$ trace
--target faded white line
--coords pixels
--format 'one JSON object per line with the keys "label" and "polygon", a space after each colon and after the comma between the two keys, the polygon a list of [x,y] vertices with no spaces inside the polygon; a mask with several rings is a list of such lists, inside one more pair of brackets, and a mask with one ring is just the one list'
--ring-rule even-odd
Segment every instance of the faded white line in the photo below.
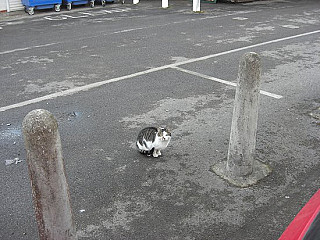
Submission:
{"label": "faded white line", "polygon": [[284,97],[283,96],[272,93],[266,91],[260,90],[260,93],[267,96],[272,97],[276,99],[280,99]]}
{"label": "faded white line", "polygon": [[316,30],[316,31],[309,32],[301,34],[291,36],[283,38],[273,40],[260,43],[251,45],[244,47],[234,49],[219,53],[205,56],[197,58],[187,60],[183,62],[178,63],[176,66],[205,60],[216,57],[226,55],[231,53],[235,53],[241,51],[250,49],[267,45],[277,43],[302,37],[315,34],[319,34],[320,32],[320,30]]}
{"label": "faded white line", "polygon": [[180,71],[183,72],[196,76],[206,79],[214,81],[225,84],[226,85],[228,85],[236,87],[237,85],[238,84],[228,81],[213,77],[203,74],[196,72],[181,68],[177,67],[172,67],[172,68]]}
{"label": "faded white line", "polygon": [[29,50],[37,48],[41,48],[54,45],[60,44],[62,42],[58,42],[56,43],[51,43],[40,45],[28,47],[15,49],[6,51],[0,52],[0,55],[2,55],[16,52],[21,51]]}
{"label": "faded white line", "polygon": [[7,110],[17,108],[47,100],[63,96],[71,95],[82,91],[86,91],[106,84],[123,80],[139,76],[158,71],[183,65],[199,61],[208,60],[208,59],[233,53],[258,47],[293,39],[320,33],[320,29],[316,31],[314,31],[283,38],[277,39],[248,46],[230,50],[223,52],[214,54],[192,59],[187,60],[176,63],[154,68],[144,71],[139,72],[132,74],[103,81],[83,86],[52,94],[18,103],[0,108],[0,112],[3,112]]}
{"label": "faded white line", "polygon": [[111,79],[94,83],[79,87],[77,87],[67,90],[47,95],[29,100],[14,104],[3,107],[0,108],[0,112],[3,112],[12,109],[18,108],[29,105],[52,99],[59,97],[64,96],[72,95],[79,92],[85,91],[105,85],[110,83],[119,81],[139,76],[144,75],[150,73],[168,68],[167,66],[161,66],[163,67],[153,68],[149,70],[139,72],[124,76]]}
{"label": "faded white line", "polygon": [[[3,55],[18,52],[23,51],[30,50],[38,48],[42,48],[50,46],[57,45],[69,42],[72,42],[70,41],[64,41],[66,42],[61,42],[51,43],[39,45],[22,48],[19,48],[0,52],[0,55]],[[124,33],[141,30],[146,29],[147,29],[147,27],[145,28],[139,28],[127,29],[110,33],[106,33],[102,34],[104,36],[112,35],[115,34]],[[81,40],[80,41],[91,39],[98,37],[98,36],[87,36],[89,37],[84,37],[77,40]],[[102,36],[100,35],[99,35],[100,38]],[[64,16],[66,16],[65,14]],[[72,41],[74,41],[73,39]]]}
{"label": "faded white line", "polygon": [[[192,21],[209,20],[215,18],[231,16],[241,14],[245,14],[253,12],[257,12],[255,11],[239,11],[241,12],[230,13],[217,16],[207,16],[203,18],[191,19],[169,23],[154,25],[136,28],[130,29],[126,29],[113,32],[109,33],[103,33],[98,35],[90,36],[85,37],[77,39],[77,41],[80,41],[101,37],[101,35],[106,36],[116,34],[142,30],[147,29],[170,26],[172,24],[178,24],[192,22]],[[72,39],[71,41],[60,42],[54,43],[44,44],[36,46],[32,46],[28,47],[15,49],[2,52],[0,52],[0,55],[2,55],[16,52],[21,51],[32,50],[32,49],[45,47],[53,45],[66,43],[69,42],[73,42],[76,40]],[[66,15],[60,15],[56,16],[50,16],[44,17],[44,19],[51,20],[65,20],[69,17],[75,19],[77,18],[88,17],[88,15],[80,16],[81,17]],[[110,12],[110,14],[112,10],[101,10],[104,12]],[[122,12],[128,10],[121,10]]]}
{"label": "faded white line", "polygon": [[[236,83],[228,81],[213,77],[207,75],[192,71],[177,67],[172,67],[172,68],[180,71],[183,72],[196,76],[206,79],[221,83],[231,86],[236,87],[237,85]],[[261,90],[260,93],[267,96],[277,99],[279,99],[283,98],[283,96],[272,93],[265,91]]]}
{"label": "faded white line", "polygon": [[114,32],[114,34],[123,33],[131,32],[134,31],[146,29],[147,28],[134,28],[132,29],[127,29]]}

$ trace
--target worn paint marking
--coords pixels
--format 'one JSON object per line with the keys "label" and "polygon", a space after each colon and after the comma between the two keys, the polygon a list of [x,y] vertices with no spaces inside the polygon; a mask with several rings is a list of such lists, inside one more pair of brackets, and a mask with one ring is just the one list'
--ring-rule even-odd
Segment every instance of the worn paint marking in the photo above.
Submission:
{"label": "worn paint marking", "polygon": [[33,46],[29,47],[21,48],[11,50],[0,52],[0,56],[1,55],[17,52],[22,51],[29,50],[37,48],[40,48],[56,45],[61,43],[59,42],[55,43],[51,43],[40,45]]}
{"label": "worn paint marking", "polygon": [[[207,75],[192,71],[177,67],[174,67],[172,68],[180,71],[183,72],[196,76],[206,79],[221,83],[231,86],[236,87],[237,85],[237,83],[232,82],[217,78],[213,77]],[[267,96],[277,99],[279,99],[283,98],[283,96],[272,93],[266,91],[260,90],[260,93]]]}
{"label": "worn paint marking", "polygon": [[82,91],[86,91],[95,88],[114,82],[120,81],[151,73],[170,68],[172,68],[183,65],[200,61],[207,60],[213,58],[230,54],[254,48],[268,45],[281,42],[315,34],[320,34],[320,30],[305,33],[277,39],[247,46],[226,51],[197,58],[192,59],[158,67],[135,73],[124,76],[102,81],[90,84],[59,92],[47,95],[37,98],[10,105],[6,106],[0,108],[0,113],[8,110],[22,107],[28,105],[59,97],[64,96],[71,95]]}
{"label": "worn paint marking", "polygon": [[51,21],[58,21],[70,19],[75,19],[91,17],[103,15],[108,14],[125,12],[132,11],[136,10],[135,9],[129,8],[117,9],[119,8],[113,8],[115,9],[96,11],[98,12],[90,12],[92,13],[86,12],[78,12],[74,14],[66,14],[55,16],[45,16],[44,19]]}

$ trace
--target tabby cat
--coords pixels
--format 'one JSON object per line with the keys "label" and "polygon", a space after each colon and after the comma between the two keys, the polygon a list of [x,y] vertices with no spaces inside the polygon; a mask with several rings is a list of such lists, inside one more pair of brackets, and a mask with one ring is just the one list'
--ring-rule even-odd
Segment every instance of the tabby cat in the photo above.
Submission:
{"label": "tabby cat", "polygon": [[171,133],[168,129],[159,127],[158,128],[154,127],[148,127],[141,130],[138,135],[136,145],[140,153],[145,154],[149,156],[157,157],[161,155],[161,150],[165,149],[168,145],[171,139]]}

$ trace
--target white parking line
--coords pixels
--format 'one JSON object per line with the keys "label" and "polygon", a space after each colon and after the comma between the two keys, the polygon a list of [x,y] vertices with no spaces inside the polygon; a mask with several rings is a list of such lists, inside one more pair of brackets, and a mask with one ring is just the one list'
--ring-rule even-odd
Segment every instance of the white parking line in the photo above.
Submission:
{"label": "white parking line", "polygon": [[[221,83],[232,86],[236,87],[237,85],[237,83],[232,82],[228,81],[213,77],[207,75],[192,71],[177,67],[172,67],[172,68],[180,71],[183,72],[196,76],[206,79]],[[260,93],[267,96],[277,99],[279,99],[283,98],[283,96],[271,93],[266,91],[260,90]]]}
{"label": "white parking line", "polygon": [[122,9],[116,8],[109,8],[109,10],[104,9],[104,10],[97,11],[93,12],[79,12],[67,14],[57,15],[49,16],[45,16],[44,19],[51,21],[58,21],[70,19],[75,19],[91,17],[109,14],[125,12],[131,11],[135,11],[137,9],[127,8],[120,8]]}
{"label": "white parking line", "polygon": [[237,84],[233,82],[228,81],[213,77],[203,74],[196,72],[181,68],[177,67],[172,67],[172,68],[180,71],[183,72],[196,76],[206,79],[214,81],[235,87],[237,86]]}
{"label": "white parking line", "polygon": [[16,52],[21,51],[29,50],[37,48],[40,48],[56,45],[61,43],[59,42],[55,43],[51,43],[40,45],[38,45],[30,47],[20,48],[6,51],[0,52],[0,55],[2,55]]}
{"label": "white parking line", "polygon": [[320,33],[320,29],[315,31],[305,33],[277,39],[269,41],[251,45],[226,51],[197,58],[187,60],[172,64],[162,66],[139,72],[124,76],[102,81],[90,84],[84,86],[78,87],[63,91],[37,98],[10,105],[6,106],[0,108],[0,113],[8,110],[22,107],[28,105],[59,97],[64,96],[71,95],[82,91],[86,91],[95,88],[111,83],[143,75],[154,72],[187,64],[196,62],[210,59],[216,57],[238,52],[245,50],[247,50],[258,47],[281,42],[302,37],[306,36]]}
{"label": "white parking line", "polygon": [[272,44],[281,42],[298,38],[307,36],[309,35],[318,34],[320,33],[320,29],[315,31],[305,33],[277,39],[260,43],[247,46],[230,50],[223,52],[215,54],[205,56],[197,58],[187,60],[183,62],[179,63],[175,66],[186,64],[195,62],[209,59],[215,57],[226,55],[231,53],[235,53],[240,51],[247,50],[254,48]]}

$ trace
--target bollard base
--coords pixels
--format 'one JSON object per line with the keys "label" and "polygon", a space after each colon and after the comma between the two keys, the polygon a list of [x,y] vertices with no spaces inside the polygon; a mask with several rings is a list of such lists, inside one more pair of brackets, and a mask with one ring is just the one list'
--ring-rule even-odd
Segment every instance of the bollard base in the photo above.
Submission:
{"label": "bollard base", "polygon": [[255,161],[254,164],[253,173],[250,175],[242,177],[240,176],[234,176],[231,172],[226,169],[226,161],[225,161],[212,166],[210,170],[222,178],[226,180],[230,183],[238,187],[242,187],[243,188],[251,186],[255,184],[260,180],[267,176],[271,173],[271,170],[269,166],[262,163],[258,161]]}

